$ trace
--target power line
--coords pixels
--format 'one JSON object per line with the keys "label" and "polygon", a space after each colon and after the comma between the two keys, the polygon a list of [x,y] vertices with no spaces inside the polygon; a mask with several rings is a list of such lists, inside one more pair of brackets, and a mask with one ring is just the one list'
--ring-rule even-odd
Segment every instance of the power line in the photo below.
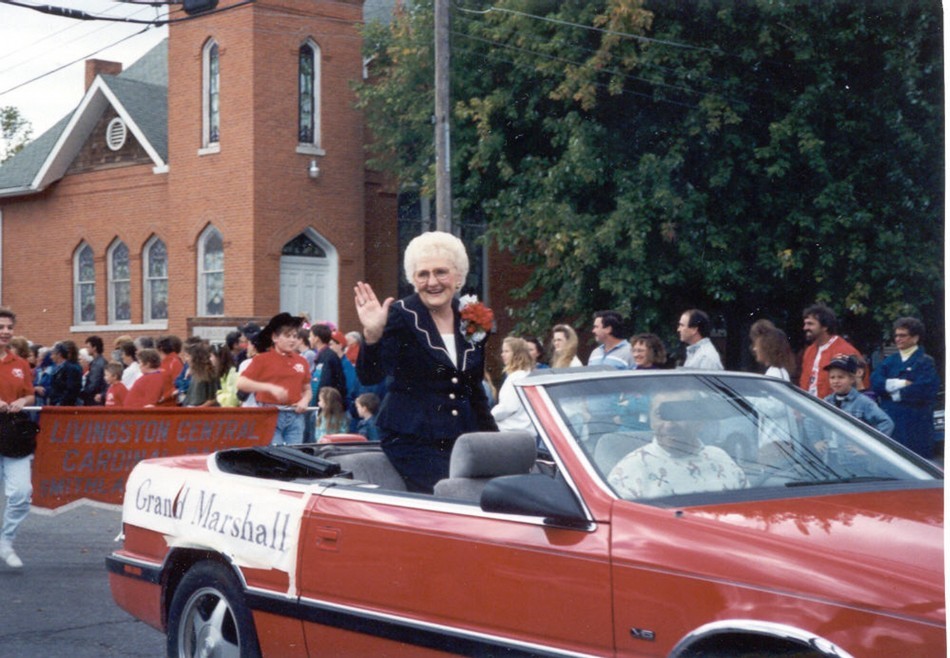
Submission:
{"label": "power line", "polygon": [[618,36],[644,42],[691,50],[703,51],[723,55],[728,54],[718,48],[710,48],[672,41],[653,38],[640,35],[587,25],[528,13],[501,7],[493,6],[481,11],[464,8],[456,4],[456,8],[461,12],[484,15],[494,12],[506,13],[518,16],[586,30],[614,36]]}
{"label": "power line", "polygon": [[[741,55],[726,51],[717,46],[713,48],[664,39],[658,39],[642,35],[592,26],[514,10],[502,7],[492,6],[484,10],[472,10],[456,4],[458,11],[465,13],[480,15],[486,15],[493,12],[505,13],[532,19],[609,35],[622,37],[642,42],[700,52],[704,52],[745,61]],[[772,60],[768,58],[760,58],[760,61],[776,65],[787,66],[787,62]]]}
{"label": "power line", "polygon": [[[46,41],[83,25],[83,22],[72,22],[59,30],[46,35],[27,45],[18,47],[5,54],[0,56],[0,61],[15,55],[23,55],[23,59],[0,71],[0,75],[8,73],[24,65],[35,63],[35,57],[28,54],[31,49]],[[70,44],[112,27],[110,24],[97,26],[92,30],[80,34],[66,41],[57,44],[57,49]],[[107,12],[118,9],[121,5],[115,4],[105,10]],[[144,5],[132,15],[148,10],[149,6]]]}
{"label": "power line", "polygon": [[[111,22],[120,22],[128,24],[146,24],[145,28],[96,50],[80,58],[71,61],[4,90],[0,92],[0,96],[4,95],[49,76],[125,41],[141,34],[154,26],[163,26],[172,23],[180,23],[203,17],[210,14],[237,8],[255,2],[255,0],[245,0],[244,2],[201,14],[184,18],[167,20],[135,21],[116,18],[106,18],[87,14],[87,18],[73,17],[82,20],[105,20]],[[0,0],[0,4],[5,4],[30,9],[37,9],[37,6],[29,5],[13,0]],[[287,34],[291,31],[270,30],[255,28],[250,31],[273,34]],[[274,9],[271,13],[291,16],[298,15],[310,15],[301,12],[285,11]],[[354,22],[325,15],[322,20],[351,24]],[[0,72],[4,73],[15,68],[20,64]],[[336,36],[331,32],[326,32],[325,36]],[[171,13],[180,13],[182,9],[176,9]],[[54,34],[59,34],[66,30],[62,30]],[[126,3],[130,4],[143,4],[141,3]],[[51,12],[40,12],[48,14]]]}
{"label": "power line", "polygon": [[[554,55],[550,55],[491,40],[456,32],[452,32],[455,35],[507,49],[547,59],[577,66],[583,68],[590,68],[589,64]],[[616,69],[602,68],[597,72],[618,75],[632,81],[641,82],[653,86],[662,87],[697,95],[713,93],[684,86],[672,84],[632,75]],[[726,100],[736,103],[750,104],[747,100],[721,96]]]}
{"label": "power line", "polygon": [[144,33],[149,30],[153,26],[147,26],[141,30],[126,36],[110,44],[104,46],[94,51],[35,77],[4,90],[0,91],[0,96],[4,95],[48,76],[72,65],[85,60],[103,51],[113,47],[130,39]]}
{"label": "power line", "polygon": [[[645,69],[657,69],[664,72],[675,75],[680,73],[679,69],[669,66],[665,66],[655,62],[641,59],[637,61],[637,67]],[[535,34],[525,31],[518,31],[517,36],[518,40],[528,40],[546,45],[551,45],[551,40],[539,34]],[[567,43],[571,48],[591,54],[597,54],[600,50],[584,45],[582,45],[576,41],[568,40]],[[725,84],[727,81],[712,75],[704,74],[701,79],[717,84]],[[745,87],[756,92],[762,92],[755,84],[745,83]],[[467,17],[461,17],[472,24],[475,19]],[[493,42],[501,44],[502,42]]]}
{"label": "power line", "polygon": [[0,0],[0,4],[6,4],[29,9],[50,15],[81,20],[120,22],[130,24],[145,24],[151,26],[160,26],[200,19],[204,17],[229,11],[254,3],[257,0],[244,0],[235,4],[203,12],[199,14],[179,18],[149,21],[133,19],[125,17],[115,18],[91,14],[81,10],[52,5],[32,5],[16,0]]}
{"label": "power line", "polygon": [[[658,98],[650,94],[635,91],[627,89],[620,89],[621,94],[645,98],[656,103],[663,103],[692,110],[699,109],[699,106],[663,98]],[[460,51],[475,55],[484,59],[507,63],[519,68],[524,67],[524,64],[505,57],[501,57],[492,53],[466,48],[459,48]],[[596,87],[609,90],[609,85],[599,82],[591,82]],[[559,59],[552,56],[547,56],[551,59]]]}

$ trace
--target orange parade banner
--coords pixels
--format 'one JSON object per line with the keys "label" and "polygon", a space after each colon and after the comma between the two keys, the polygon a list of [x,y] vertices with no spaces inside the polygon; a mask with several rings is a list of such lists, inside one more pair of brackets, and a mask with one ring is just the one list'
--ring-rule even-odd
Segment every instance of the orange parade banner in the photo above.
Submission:
{"label": "orange parade banner", "polygon": [[129,409],[97,407],[44,407],[38,414],[39,431],[33,466],[33,506],[52,510],[77,500],[84,499],[113,504],[122,504],[126,479],[135,465],[143,459],[191,454],[207,454],[221,449],[268,445],[273,437],[277,420],[277,408],[224,408],[206,407]]}

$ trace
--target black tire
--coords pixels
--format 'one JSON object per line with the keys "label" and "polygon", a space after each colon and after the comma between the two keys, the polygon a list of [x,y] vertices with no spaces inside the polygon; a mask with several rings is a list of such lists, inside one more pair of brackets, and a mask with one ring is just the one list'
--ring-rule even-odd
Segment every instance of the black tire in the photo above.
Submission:
{"label": "black tire", "polygon": [[232,571],[223,565],[213,561],[203,561],[195,564],[185,575],[174,594],[168,616],[167,641],[167,655],[171,658],[196,658],[200,656],[219,658],[260,658],[261,654],[251,613],[245,603],[241,589]]}

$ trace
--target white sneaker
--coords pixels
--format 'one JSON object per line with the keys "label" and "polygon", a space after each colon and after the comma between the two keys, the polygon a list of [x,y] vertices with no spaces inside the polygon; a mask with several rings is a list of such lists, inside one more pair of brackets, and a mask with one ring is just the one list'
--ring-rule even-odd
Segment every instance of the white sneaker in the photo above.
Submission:
{"label": "white sneaker", "polygon": [[17,556],[12,547],[12,545],[6,542],[0,542],[0,558],[11,568],[19,569],[23,567],[23,561]]}

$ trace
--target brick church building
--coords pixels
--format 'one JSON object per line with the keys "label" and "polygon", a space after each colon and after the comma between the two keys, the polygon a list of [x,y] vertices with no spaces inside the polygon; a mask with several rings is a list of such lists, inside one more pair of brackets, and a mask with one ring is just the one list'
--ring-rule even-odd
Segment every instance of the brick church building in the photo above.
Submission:
{"label": "brick church building", "polygon": [[42,345],[68,337],[80,343],[90,334],[102,335],[108,347],[117,335],[197,334],[216,341],[247,319],[264,319],[282,310],[336,322],[345,330],[358,327],[352,304],[352,285],[358,278],[377,283],[383,294],[397,294],[399,263],[398,198],[377,174],[366,169],[366,133],[351,85],[364,76],[359,29],[364,0],[259,0],[251,4],[222,0],[218,12],[169,25],[169,38],[124,71],[116,63],[89,60],[86,69],[87,91],[76,109],[0,168],[0,301],[17,312],[22,333]]}

